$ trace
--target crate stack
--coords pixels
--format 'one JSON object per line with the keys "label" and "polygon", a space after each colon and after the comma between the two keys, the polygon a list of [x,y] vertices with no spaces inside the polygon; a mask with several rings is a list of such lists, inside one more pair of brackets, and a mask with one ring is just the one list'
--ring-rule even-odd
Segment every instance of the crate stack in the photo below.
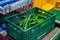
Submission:
{"label": "crate stack", "polygon": [[[5,0],[3,3],[2,2],[1,0],[1,2],[2,4],[0,5],[0,24],[1,28],[0,26],[1,37],[0,40],[2,38],[4,40],[4,39],[9,40],[39,40],[39,36],[40,37],[50,31],[54,29],[55,27],[55,19],[56,15],[55,14],[50,12],[37,7],[32,7],[33,5],[33,1],[31,0]],[[4,30],[3,34],[2,31],[2,30]],[[7,2],[6,3],[6,1],[7,1]],[[5,33],[5,34],[4,35],[4,33]]]}
{"label": "crate stack", "polygon": [[[5,19],[7,26],[7,33],[9,34],[17,40],[38,40],[38,37],[45,33],[49,32],[50,30],[54,29],[55,23],[55,14],[48,12],[39,8],[35,7],[30,9],[29,9],[18,14],[14,15],[11,16]],[[41,11],[41,9],[42,10],[42,14]],[[53,19],[52,20],[52,18],[53,18]],[[9,28],[10,28],[10,29],[9,30]]]}

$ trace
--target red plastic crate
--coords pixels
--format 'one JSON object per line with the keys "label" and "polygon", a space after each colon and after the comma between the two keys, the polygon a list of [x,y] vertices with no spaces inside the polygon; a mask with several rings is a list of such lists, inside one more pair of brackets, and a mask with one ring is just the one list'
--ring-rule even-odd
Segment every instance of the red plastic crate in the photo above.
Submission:
{"label": "red plastic crate", "polygon": [[0,40],[9,40],[7,38],[0,34]]}

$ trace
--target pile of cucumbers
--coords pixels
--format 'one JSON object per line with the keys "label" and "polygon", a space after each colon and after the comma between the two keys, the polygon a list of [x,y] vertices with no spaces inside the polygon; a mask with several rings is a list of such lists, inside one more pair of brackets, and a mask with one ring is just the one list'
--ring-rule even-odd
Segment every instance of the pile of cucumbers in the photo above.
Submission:
{"label": "pile of cucumbers", "polygon": [[20,17],[24,19],[20,21],[20,26],[25,30],[41,22],[47,18],[47,17],[40,14],[32,13],[31,14]]}

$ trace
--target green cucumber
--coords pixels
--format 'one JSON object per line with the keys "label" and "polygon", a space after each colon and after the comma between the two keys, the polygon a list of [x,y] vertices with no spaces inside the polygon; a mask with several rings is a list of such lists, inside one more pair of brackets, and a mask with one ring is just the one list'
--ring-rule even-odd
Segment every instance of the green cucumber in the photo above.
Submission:
{"label": "green cucumber", "polygon": [[24,29],[26,30],[28,28],[27,24],[28,25],[30,19],[33,14],[29,14],[31,15],[27,16],[27,18],[25,22],[26,22],[25,25]]}

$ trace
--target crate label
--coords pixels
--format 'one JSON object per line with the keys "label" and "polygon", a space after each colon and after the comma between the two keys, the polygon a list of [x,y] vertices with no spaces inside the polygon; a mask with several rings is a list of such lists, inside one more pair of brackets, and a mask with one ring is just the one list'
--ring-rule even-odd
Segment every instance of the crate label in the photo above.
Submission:
{"label": "crate label", "polygon": [[0,12],[1,14],[5,14],[5,9],[4,8],[0,6]]}

